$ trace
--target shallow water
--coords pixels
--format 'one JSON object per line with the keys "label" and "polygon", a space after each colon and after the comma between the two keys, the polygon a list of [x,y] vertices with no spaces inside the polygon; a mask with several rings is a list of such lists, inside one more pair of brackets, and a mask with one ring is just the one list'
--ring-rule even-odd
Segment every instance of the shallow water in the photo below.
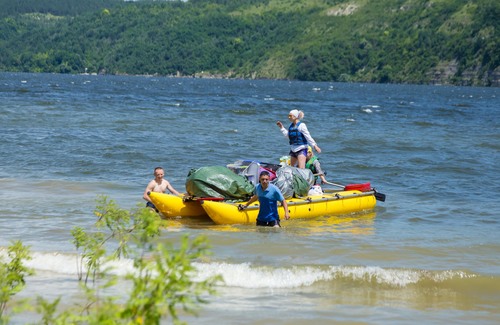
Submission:
{"label": "shallow water", "polygon": [[[185,234],[208,236],[214,255],[197,265],[201,277],[222,273],[225,280],[218,297],[212,297],[198,317],[184,316],[189,323],[269,324],[344,323],[413,323],[415,319],[429,323],[498,323],[500,319],[499,205],[497,199],[500,192],[495,176],[500,174],[498,162],[500,147],[499,89],[429,86],[349,84],[305,82],[195,79],[113,76],[83,76],[0,73],[0,247],[6,247],[11,240],[20,239],[31,246],[35,258],[30,262],[38,274],[28,280],[27,296],[38,294],[53,298],[63,294],[78,300],[79,296],[70,231],[74,226],[91,227],[95,220],[92,213],[97,195],[106,195],[128,209],[140,203],[142,194],[155,166],[162,165],[171,184],[182,192],[187,172],[192,168],[230,163],[241,158],[275,162],[288,151],[288,144],[275,125],[276,120],[286,121],[289,109],[298,108],[305,112],[304,121],[323,151],[319,156],[330,181],[342,184],[368,182],[387,195],[387,202],[379,202],[374,213],[341,217],[283,221],[280,231],[257,229],[252,225],[218,226],[208,221],[172,222],[163,236],[165,241],[175,243]],[[18,323],[35,320],[37,316],[25,314],[13,320]],[[118,269],[129,270],[128,260]]]}

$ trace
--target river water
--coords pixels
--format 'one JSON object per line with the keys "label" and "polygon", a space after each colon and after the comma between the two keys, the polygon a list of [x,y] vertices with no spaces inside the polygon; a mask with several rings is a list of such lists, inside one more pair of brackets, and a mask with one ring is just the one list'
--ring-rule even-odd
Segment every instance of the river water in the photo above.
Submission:
{"label": "river water", "polygon": [[[275,124],[278,119],[286,123],[289,109],[303,109],[304,121],[323,152],[319,156],[329,181],[342,184],[369,182],[388,197],[386,202],[378,202],[374,213],[338,217],[284,221],[279,231],[265,231],[252,225],[218,226],[208,221],[185,222],[171,221],[161,239],[176,244],[184,234],[207,236],[213,255],[196,263],[201,278],[220,273],[226,281],[197,316],[183,316],[183,320],[193,324],[290,324],[369,323],[373,324],[430,323],[500,323],[500,208],[499,204],[500,88],[329,83],[261,80],[234,80],[149,77],[0,73],[0,253],[15,239],[31,246],[35,275],[27,279],[27,287],[20,296],[68,297],[69,301],[79,295],[70,230],[77,225],[90,229],[95,221],[93,214],[97,195],[106,195],[127,210],[142,202],[142,193],[156,166],[164,166],[167,179],[181,192],[189,169],[230,163],[243,158],[277,163],[288,151],[288,144]],[[12,323],[36,322],[38,316],[21,314],[12,319]]]}

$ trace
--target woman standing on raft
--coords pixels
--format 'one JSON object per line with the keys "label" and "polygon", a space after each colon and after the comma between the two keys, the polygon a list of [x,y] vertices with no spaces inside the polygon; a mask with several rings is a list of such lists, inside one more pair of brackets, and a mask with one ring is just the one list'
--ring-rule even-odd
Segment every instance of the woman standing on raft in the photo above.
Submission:
{"label": "woman standing on raft", "polygon": [[291,165],[294,166],[298,163],[298,168],[305,168],[308,144],[315,149],[317,153],[321,153],[321,150],[311,136],[307,128],[306,124],[300,121],[304,116],[304,112],[294,109],[289,112],[288,118],[291,123],[288,130],[284,128],[283,124],[279,121],[276,123],[285,137],[288,136],[291,147],[290,153],[291,159]]}

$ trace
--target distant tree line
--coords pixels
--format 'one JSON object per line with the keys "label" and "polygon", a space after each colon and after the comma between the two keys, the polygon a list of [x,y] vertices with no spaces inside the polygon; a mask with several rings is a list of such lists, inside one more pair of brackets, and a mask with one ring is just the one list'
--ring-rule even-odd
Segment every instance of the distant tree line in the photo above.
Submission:
{"label": "distant tree line", "polygon": [[73,73],[89,72],[115,74],[147,74],[191,76],[208,74],[228,77],[396,83],[445,83],[471,85],[500,86],[500,39],[499,32],[500,2],[495,0],[462,1],[458,0],[439,1],[417,0],[409,2],[394,0],[370,1],[362,5],[341,0],[296,1],[242,0],[138,1],[100,0],[26,0],[17,2],[0,0],[0,50],[0,71],[11,71]]}
{"label": "distant tree line", "polygon": [[41,13],[49,13],[54,15],[63,16],[67,15],[72,16],[88,12],[97,11],[104,8],[112,8],[124,4],[124,0],[81,0],[77,1],[73,0],[14,0],[0,0],[0,17],[3,17],[36,12]]}

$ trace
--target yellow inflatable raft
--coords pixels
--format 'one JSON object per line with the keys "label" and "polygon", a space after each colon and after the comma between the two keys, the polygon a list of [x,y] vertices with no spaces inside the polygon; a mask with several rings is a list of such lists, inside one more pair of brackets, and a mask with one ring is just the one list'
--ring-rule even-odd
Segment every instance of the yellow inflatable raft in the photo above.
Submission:
{"label": "yellow inflatable raft", "polygon": [[205,211],[202,207],[199,200],[185,200],[183,197],[170,194],[162,193],[150,192],[149,195],[155,206],[160,212],[163,216],[167,218],[180,217],[188,217],[192,218],[201,217],[208,217]]}
{"label": "yellow inflatable raft", "polygon": [[[296,219],[303,218],[312,218],[322,216],[340,215],[373,210],[376,205],[375,191],[362,192],[358,190],[351,190],[349,191],[341,191],[319,195],[309,196],[306,198],[293,198],[287,200],[290,216],[290,218]],[[259,205],[257,201],[244,210],[238,210],[238,205],[246,202],[235,202],[237,203],[210,201],[201,201],[201,206],[211,219],[217,224],[242,224],[255,223],[256,221],[259,209]],[[281,207],[278,209],[281,219],[284,219],[284,212]]]}

